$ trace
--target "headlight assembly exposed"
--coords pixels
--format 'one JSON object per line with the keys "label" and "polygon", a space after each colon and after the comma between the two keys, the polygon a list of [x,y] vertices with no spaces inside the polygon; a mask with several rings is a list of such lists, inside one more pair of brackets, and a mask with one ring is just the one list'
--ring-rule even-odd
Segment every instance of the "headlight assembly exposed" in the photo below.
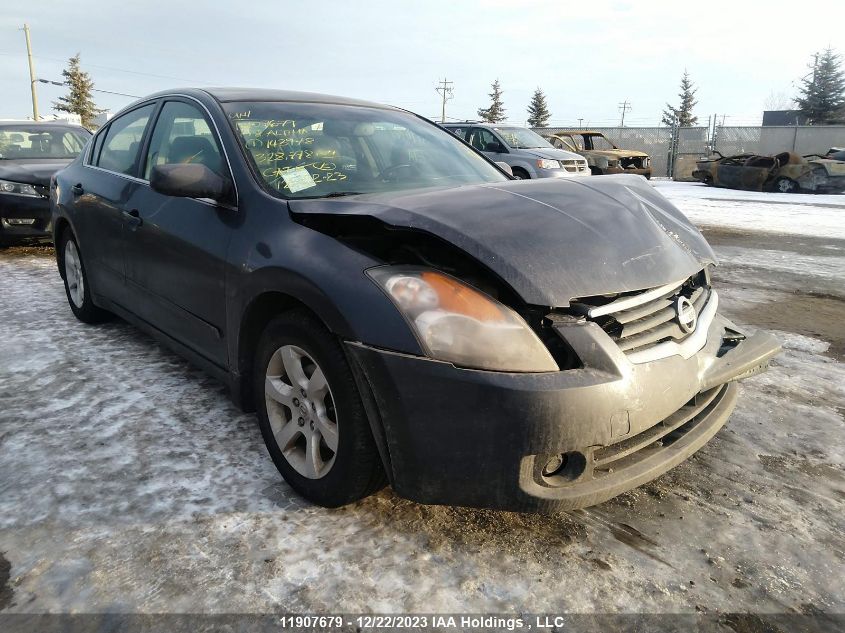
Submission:
{"label": "headlight assembly exposed", "polygon": [[428,356],[464,367],[509,372],[545,372],[558,371],[558,367],[548,350],[534,332],[516,312],[476,289],[442,272],[418,268],[382,267],[366,271],[384,290],[408,321]]}
{"label": "headlight assembly exposed", "polygon": [[10,181],[0,180],[0,193],[17,195],[29,197],[40,197],[40,195],[32,185],[24,183],[19,183]]}

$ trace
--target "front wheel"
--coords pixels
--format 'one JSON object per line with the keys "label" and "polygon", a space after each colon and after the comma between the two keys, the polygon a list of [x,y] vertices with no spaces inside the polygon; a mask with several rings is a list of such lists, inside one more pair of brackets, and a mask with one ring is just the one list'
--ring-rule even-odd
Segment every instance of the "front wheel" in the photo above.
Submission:
{"label": "front wheel", "polygon": [[260,429],[269,453],[279,471],[292,488],[308,500],[326,507],[336,507],[359,500],[381,488],[385,481],[380,459],[356,384],[346,357],[339,343],[323,325],[304,311],[292,311],[276,318],[267,326],[259,342],[254,370],[254,390]]}
{"label": "front wheel", "polygon": [[65,231],[60,241],[61,260],[63,264],[65,292],[71,309],[76,318],[85,323],[97,323],[107,320],[111,317],[110,313],[94,305],[87,274],[77,242],[70,231]]}
{"label": "front wheel", "polygon": [[783,193],[794,193],[799,191],[799,186],[795,181],[788,178],[783,177],[778,179],[775,183],[775,191]]}

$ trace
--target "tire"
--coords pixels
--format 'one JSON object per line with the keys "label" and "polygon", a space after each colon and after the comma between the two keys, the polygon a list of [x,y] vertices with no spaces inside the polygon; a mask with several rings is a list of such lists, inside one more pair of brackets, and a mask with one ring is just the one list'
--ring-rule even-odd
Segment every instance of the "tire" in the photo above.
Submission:
{"label": "tire", "polygon": [[530,179],[529,174],[520,168],[513,168],[512,170],[514,178],[519,179]]}
{"label": "tire", "polygon": [[71,309],[76,318],[83,322],[91,324],[103,322],[111,318],[112,314],[94,305],[92,297],[86,269],[77,243],[71,231],[67,230],[63,234],[60,240],[60,251],[63,264],[63,273],[65,292]]}
{"label": "tire", "polygon": [[794,180],[784,177],[777,179],[774,184],[774,191],[782,193],[797,193],[801,190],[799,186]]}
{"label": "tire", "polygon": [[259,340],[253,374],[255,400],[260,429],[268,451],[279,472],[294,490],[309,501],[325,507],[338,507],[367,497],[384,486],[386,479],[360,395],[347,359],[337,339],[319,322],[306,311],[295,310],[278,316],[267,325]]}

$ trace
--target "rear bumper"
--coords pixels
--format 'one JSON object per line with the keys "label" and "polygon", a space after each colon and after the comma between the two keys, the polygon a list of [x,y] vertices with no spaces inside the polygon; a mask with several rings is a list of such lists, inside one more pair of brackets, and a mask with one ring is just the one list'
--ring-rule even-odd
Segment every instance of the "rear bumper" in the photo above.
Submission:
{"label": "rear bumper", "polygon": [[[50,204],[47,198],[34,198],[3,194],[0,197],[0,244],[5,245],[18,244],[31,242],[52,241]],[[20,224],[21,220],[34,220],[30,223]]]}
{"label": "rear bumper", "polygon": [[[585,363],[582,369],[542,374],[518,374],[458,369],[451,364],[374,349],[355,342],[347,346],[371,396],[369,409],[395,491],[400,495],[424,503],[485,507],[522,511],[545,511],[578,508],[596,504],[652,479],[686,459],[712,437],[730,416],[736,401],[736,386],[730,383],[763,370],[780,348],[776,340],[761,332],[724,352],[725,327],[736,328],[718,314],[709,328],[705,348],[689,359],[676,356],[633,366],[612,340],[593,323],[562,327],[562,334]],[[542,472],[549,462],[565,454],[566,464],[551,476]]]}

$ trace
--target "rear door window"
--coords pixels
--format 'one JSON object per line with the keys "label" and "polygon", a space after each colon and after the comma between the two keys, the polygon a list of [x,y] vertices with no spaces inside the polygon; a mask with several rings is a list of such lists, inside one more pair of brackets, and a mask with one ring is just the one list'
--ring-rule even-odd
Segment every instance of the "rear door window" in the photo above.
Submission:
{"label": "rear door window", "polygon": [[472,146],[481,151],[491,151],[487,149],[488,144],[493,143],[498,144],[498,141],[494,135],[489,131],[483,128],[473,128],[471,132],[469,142]]}
{"label": "rear door window", "polygon": [[137,176],[140,151],[146,128],[155,108],[155,104],[148,104],[123,115],[111,122],[107,130],[98,156],[93,157],[97,166],[110,171],[132,176]]}

